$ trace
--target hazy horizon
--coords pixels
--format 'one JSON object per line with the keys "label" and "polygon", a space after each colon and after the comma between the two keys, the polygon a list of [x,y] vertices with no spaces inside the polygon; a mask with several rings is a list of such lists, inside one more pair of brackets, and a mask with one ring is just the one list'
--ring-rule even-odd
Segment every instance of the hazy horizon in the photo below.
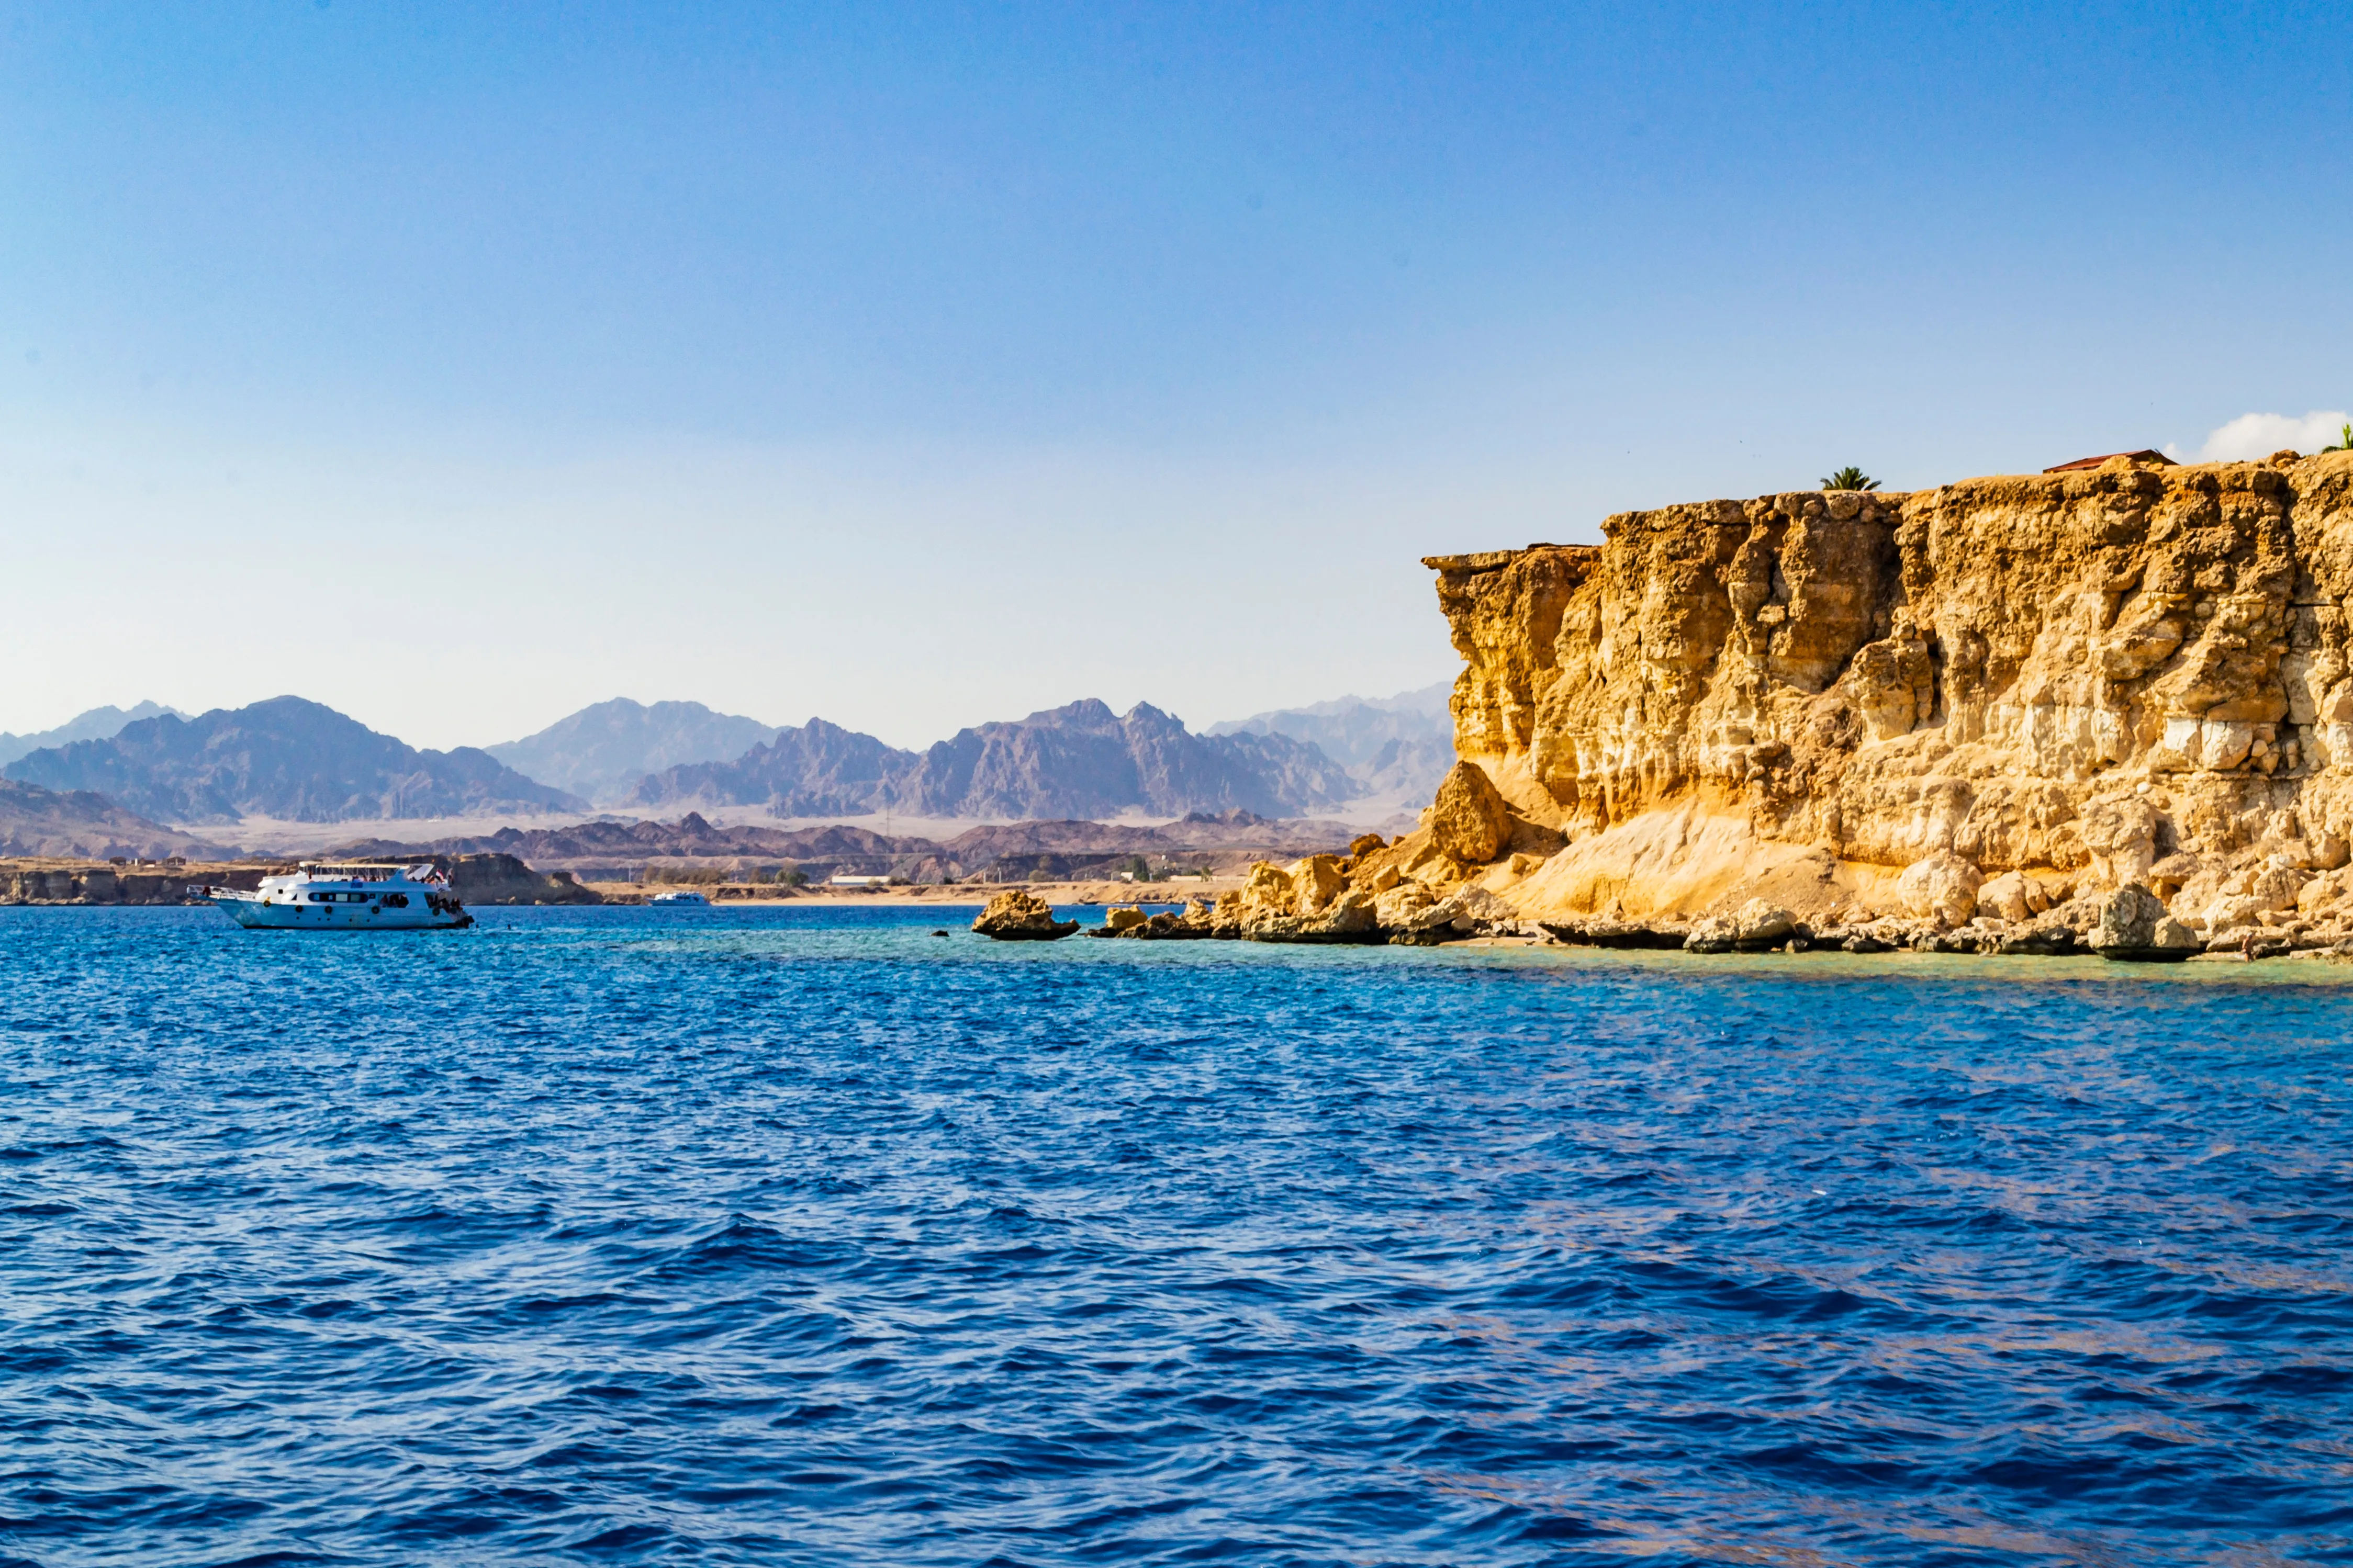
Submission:
{"label": "hazy horizon", "polygon": [[14,595],[0,731],[38,731],[95,706],[148,698],[195,712],[297,691],[423,747],[489,744],[621,691],[682,694],[727,712],[841,714],[898,745],[1091,694],[1210,721],[1445,679],[1457,668],[1420,555],[1592,538],[1606,514],[1639,505],[1799,488],[1852,461],[1897,489],[2146,446],[2214,457],[2320,444],[2353,397],[2344,383],[2344,30],[2316,9],[2168,14],[1556,8],[1303,10],[871,7],[842,15],[341,4],[1,10],[0,469]]}
{"label": "hazy horizon", "polygon": [[[963,730],[987,723],[1021,719],[1090,700],[1085,694],[1018,713],[990,714],[968,720],[953,730],[918,741],[902,742],[863,727],[853,720],[831,714],[815,713],[783,721],[754,714],[731,713],[694,698],[665,697],[646,698],[619,693],[555,715],[523,731],[485,741],[461,741],[455,745],[488,749],[532,739],[584,711],[617,700],[632,701],[646,709],[665,702],[698,703],[717,716],[751,720],[775,729],[797,728],[819,720],[847,729],[872,734],[901,750],[919,752]],[[1432,688],[1423,687],[1385,695],[1347,692],[1332,698],[1213,720],[1174,714],[1193,732],[1206,734],[1214,727],[1230,725],[1303,709],[1328,709],[1356,700],[1377,705],[1426,694]],[[54,722],[16,731],[0,730],[0,738],[20,739],[47,733],[111,710],[127,711],[154,700],[144,697],[124,703],[101,704],[67,715]],[[182,719],[196,719],[211,710],[178,709],[165,702],[155,706]],[[317,701],[301,691],[272,692],[254,702],[289,696]],[[423,744],[371,723],[371,728],[413,745]],[[1106,703],[1122,714],[1131,710],[1136,704]],[[214,709],[236,710],[251,703],[213,704]],[[1166,706],[1144,698],[1137,700],[1173,713]],[[346,713],[349,717],[367,722],[361,715]],[[439,746],[431,749],[448,751],[452,747]]]}

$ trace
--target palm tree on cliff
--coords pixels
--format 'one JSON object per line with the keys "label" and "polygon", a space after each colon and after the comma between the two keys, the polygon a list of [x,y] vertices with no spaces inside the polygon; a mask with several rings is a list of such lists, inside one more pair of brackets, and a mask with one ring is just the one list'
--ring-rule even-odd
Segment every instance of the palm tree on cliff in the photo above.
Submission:
{"label": "palm tree on cliff", "polygon": [[1873,490],[1879,487],[1880,481],[1865,475],[1858,467],[1846,466],[1820,481],[1820,488],[1826,490]]}

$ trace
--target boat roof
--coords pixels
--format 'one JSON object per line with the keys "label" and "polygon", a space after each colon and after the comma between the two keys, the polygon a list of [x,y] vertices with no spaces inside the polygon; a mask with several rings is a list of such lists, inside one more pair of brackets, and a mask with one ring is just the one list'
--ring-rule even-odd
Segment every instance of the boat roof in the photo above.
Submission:
{"label": "boat roof", "polygon": [[432,869],[430,863],[392,862],[301,861],[297,864],[301,871],[313,873],[387,872],[404,873],[420,868]]}

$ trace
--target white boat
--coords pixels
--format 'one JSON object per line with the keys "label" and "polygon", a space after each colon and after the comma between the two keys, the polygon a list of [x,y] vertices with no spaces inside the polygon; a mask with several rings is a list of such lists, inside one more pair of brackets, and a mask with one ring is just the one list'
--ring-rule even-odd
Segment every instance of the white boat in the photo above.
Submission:
{"label": "white boat", "polygon": [[295,873],[264,878],[257,889],[250,891],[204,885],[190,889],[192,894],[211,900],[243,926],[251,929],[320,930],[397,930],[464,928],[475,922],[450,891],[447,874],[428,865],[302,862]]}
{"label": "white boat", "polygon": [[670,906],[709,906],[710,900],[702,893],[691,891],[670,891],[653,895],[648,900],[649,904]]}

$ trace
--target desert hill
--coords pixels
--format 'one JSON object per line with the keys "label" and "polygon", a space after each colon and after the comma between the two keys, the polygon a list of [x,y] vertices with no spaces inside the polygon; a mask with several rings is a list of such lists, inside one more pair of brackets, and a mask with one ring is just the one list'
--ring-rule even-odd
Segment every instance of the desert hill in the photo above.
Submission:
{"label": "desert hill", "polygon": [[153,823],[97,795],[80,791],[59,793],[18,781],[0,779],[0,856],[36,858],[79,858],[101,860],[112,858],[162,858],[166,857],[216,858],[226,853],[216,846]]}
{"label": "desert hill", "polygon": [[585,808],[579,798],[521,775],[478,749],[419,751],[316,702],[288,695],[236,710],[214,710],[191,720],[166,713],[128,724],[116,736],[35,751],[5,766],[5,777],[57,791],[91,791],[145,816],[174,823],[229,823],[252,815],[310,822],[502,812],[544,813]]}

